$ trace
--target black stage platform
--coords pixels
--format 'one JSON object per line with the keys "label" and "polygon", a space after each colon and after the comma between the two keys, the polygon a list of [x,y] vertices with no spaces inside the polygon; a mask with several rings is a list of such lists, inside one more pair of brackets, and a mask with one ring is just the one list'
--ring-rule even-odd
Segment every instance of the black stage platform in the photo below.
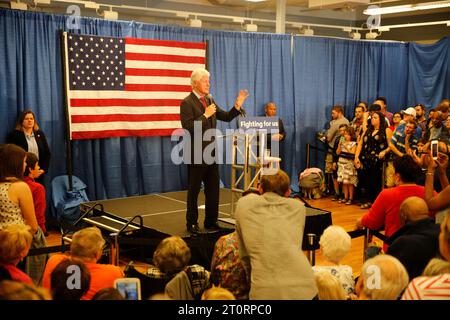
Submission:
{"label": "black stage platform", "polygon": [[[201,191],[198,198],[199,212],[199,218],[198,220],[201,234],[196,235],[191,235],[186,229],[186,207],[187,191],[179,191],[165,193],[114,199],[85,202],[80,205],[81,212],[85,212],[95,205],[99,204],[103,205],[103,213],[98,210],[94,210],[94,215],[101,214],[114,219],[126,222],[131,218],[137,215],[143,216],[143,232],[139,232],[139,236],[135,234],[131,238],[135,238],[136,248],[142,242],[146,252],[145,256],[146,260],[151,256],[157,243],[164,238],[174,235],[180,236],[187,242],[191,249],[192,253],[192,263],[198,263],[208,268],[215,243],[219,237],[234,230],[234,225],[229,223],[219,222],[219,225],[227,229],[218,231],[210,231],[203,228],[204,216],[204,195]],[[231,218],[231,189],[220,189],[219,218]],[[125,236],[122,241],[129,244]],[[137,237],[142,237],[142,241],[138,241]],[[129,246],[123,246],[124,249]],[[126,251],[120,251],[126,254]]]}

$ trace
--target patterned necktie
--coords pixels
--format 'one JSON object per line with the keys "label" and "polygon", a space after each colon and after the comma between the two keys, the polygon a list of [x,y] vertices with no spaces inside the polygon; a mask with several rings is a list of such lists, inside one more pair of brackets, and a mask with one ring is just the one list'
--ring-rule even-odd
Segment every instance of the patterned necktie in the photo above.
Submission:
{"label": "patterned necktie", "polygon": [[201,102],[205,110],[207,107],[206,101],[204,96],[203,95],[200,99]]}

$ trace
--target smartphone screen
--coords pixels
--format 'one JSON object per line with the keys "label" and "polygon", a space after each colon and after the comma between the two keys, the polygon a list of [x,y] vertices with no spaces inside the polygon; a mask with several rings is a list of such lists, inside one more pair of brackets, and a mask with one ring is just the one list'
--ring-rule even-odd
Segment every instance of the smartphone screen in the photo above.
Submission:
{"label": "smartphone screen", "polygon": [[116,287],[122,295],[126,300],[138,300],[139,298],[138,289],[139,291],[138,283],[136,282],[123,282],[119,281],[116,283]]}
{"label": "smartphone screen", "polygon": [[433,159],[437,159],[438,155],[438,141],[432,141],[431,144],[431,150]]}

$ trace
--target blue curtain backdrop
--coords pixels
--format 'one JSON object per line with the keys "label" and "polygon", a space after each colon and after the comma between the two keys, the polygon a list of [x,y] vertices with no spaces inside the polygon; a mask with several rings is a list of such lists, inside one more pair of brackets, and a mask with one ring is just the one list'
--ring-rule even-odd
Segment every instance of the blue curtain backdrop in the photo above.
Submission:
{"label": "blue curtain backdrop", "polygon": [[[248,89],[251,95],[244,106],[248,115],[263,115],[263,104],[273,100],[279,107],[279,114],[284,121],[287,132],[283,157],[285,167],[294,180],[299,170],[304,169],[305,143],[315,143],[314,134],[329,121],[332,104],[344,104],[347,117],[351,117],[354,104],[360,100],[371,101],[378,95],[387,96],[389,110],[395,111],[415,102],[421,102],[430,107],[445,97],[450,97],[449,39],[445,38],[436,44],[426,46],[406,43],[357,41],[312,37],[295,37],[291,48],[292,37],[288,35],[217,31],[88,18],[81,18],[79,33],[87,34],[189,41],[209,41],[208,57],[213,97],[222,108],[229,108],[233,104],[239,89]],[[66,30],[66,16],[0,9],[0,143],[4,142],[8,133],[13,129],[17,114],[24,109],[33,109],[39,123],[48,138],[53,155],[48,179],[66,173],[66,160],[65,135],[66,127],[59,30]],[[144,138],[118,138],[73,141],[74,174],[87,183],[89,199],[102,199],[186,189],[186,167],[174,165],[169,157],[175,142],[170,141],[170,137],[148,137]],[[229,165],[221,167],[222,180],[229,186]],[[235,128],[236,121],[229,124],[221,123],[219,129]]]}

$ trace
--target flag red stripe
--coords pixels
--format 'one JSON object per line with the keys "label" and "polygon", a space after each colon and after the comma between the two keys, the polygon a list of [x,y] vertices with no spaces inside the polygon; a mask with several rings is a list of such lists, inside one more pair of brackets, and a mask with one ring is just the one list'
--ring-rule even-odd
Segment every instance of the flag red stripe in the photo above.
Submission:
{"label": "flag red stripe", "polygon": [[71,107],[79,107],[112,106],[117,106],[134,107],[138,106],[149,107],[159,107],[164,106],[175,107],[179,107],[181,103],[182,99],[70,99]]}
{"label": "flag red stripe", "polygon": [[174,47],[190,49],[206,49],[206,43],[202,42],[201,43],[185,42],[175,41],[157,40],[147,39],[129,38],[125,38],[125,44],[146,45],[159,46],[170,47]]}
{"label": "flag red stripe", "polygon": [[85,123],[108,122],[132,122],[155,121],[180,121],[180,114],[110,114],[108,115],[72,115],[71,117],[72,123]]}
{"label": "flag red stripe", "polygon": [[145,53],[141,53],[125,52],[125,59],[128,60],[152,61],[163,61],[167,62],[188,63],[192,63],[205,64],[205,58],[203,57],[192,56],[174,55],[157,54]]}
{"label": "flag red stripe", "polygon": [[125,91],[163,91],[180,92],[184,92],[189,93],[192,89],[192,87],[188,85],[173,85],[163,84],[165,85],[159,84],[125,84]]}
{"label": "flag red stripe", "polygon": [[125,75],[132,76],[154,76],[175,77],[183,77],[190,78],[192,71],[179,70],[157,69],[144,69],[130,68],[126,68],[125,71]]}
{"label": "flag red stripe", "polygon": [[142,137],[149,136],[170,136],[175,129],[148,129],[146,130],[114,130],[96,131],[72,132],[72,139],[93,139],[115,137],[123,137],[138,136]]}

